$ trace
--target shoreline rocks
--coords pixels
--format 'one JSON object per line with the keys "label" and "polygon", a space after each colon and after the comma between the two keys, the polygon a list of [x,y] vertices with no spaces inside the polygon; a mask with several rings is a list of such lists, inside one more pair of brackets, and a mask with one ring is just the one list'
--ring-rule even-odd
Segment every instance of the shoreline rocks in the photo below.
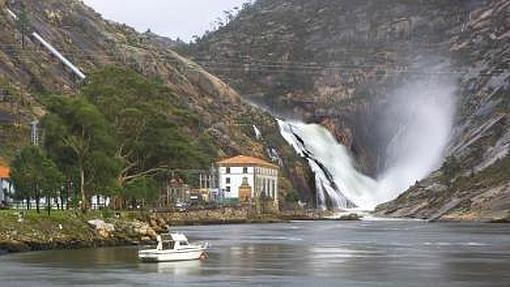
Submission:
{"label": "shoreline rocks", "polygon": [[95,220],[91,220],[87,221],[88,224],[95,229],[96,234],[101,238],[106,239],[111,238],[115,230],[115,226],[110,223],[106,223],[102,220],[96,219]]}

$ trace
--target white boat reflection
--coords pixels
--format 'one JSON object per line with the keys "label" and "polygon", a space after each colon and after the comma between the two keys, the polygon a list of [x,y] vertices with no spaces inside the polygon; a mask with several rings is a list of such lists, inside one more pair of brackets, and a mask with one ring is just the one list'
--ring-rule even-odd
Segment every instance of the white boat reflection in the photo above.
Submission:
{"label": "white boat reflection", "polygon": [[197,274],[201,271],[202,261],[181,261],[179,262],[165,262],[146,264],[139,264],[139,269],[145,272],[153,273],[157,273],[179,275],[190,275]]}

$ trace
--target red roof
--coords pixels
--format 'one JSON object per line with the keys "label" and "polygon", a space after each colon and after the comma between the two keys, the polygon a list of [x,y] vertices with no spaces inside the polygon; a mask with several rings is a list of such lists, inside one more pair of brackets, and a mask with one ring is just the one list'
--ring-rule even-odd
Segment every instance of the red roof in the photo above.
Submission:
{"label": "red roof", "polygon": [[278,166],[261,159],[253,157],[241,155],[234,157],[220,161],[217,163],[220,165],[249,165],[264,166],[273,168],[277,169],[279,168]]}
{"label": "red roof", "polygon": [[10,171],[9,167],[4,166],[0,166],[0,178],[10,178]]}

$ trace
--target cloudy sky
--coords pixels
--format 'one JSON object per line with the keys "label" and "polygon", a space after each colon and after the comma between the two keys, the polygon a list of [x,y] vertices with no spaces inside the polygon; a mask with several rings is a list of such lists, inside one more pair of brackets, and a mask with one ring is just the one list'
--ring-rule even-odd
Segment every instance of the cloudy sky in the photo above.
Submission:
{"label": "cloudy sky", "polygon": [[150,28],[153,32],[176,39],[178,37],[189,42],[193,35],[200,35],[207,30],[211,29],[211,25],[217,17],[223,17],[223,10],[230,10],[235,7],[239,7],[248,0],[142,0],[82,0],[87,4],[92,7],[106,18],[127,24],[142,32]]}

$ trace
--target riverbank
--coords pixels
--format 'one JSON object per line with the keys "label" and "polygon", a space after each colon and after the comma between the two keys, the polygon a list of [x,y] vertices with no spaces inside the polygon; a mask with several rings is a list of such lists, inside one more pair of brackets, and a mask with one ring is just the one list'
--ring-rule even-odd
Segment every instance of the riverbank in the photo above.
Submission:
{"label": "riverbank", "polygon": [[131,244],[140,239],[142,234],[137,234],[132,226],[128,221],[120,220],[109,220],[114,227],[114,230],[107,234],[89,224],[87,221],[104,217],[99,213],[80,214],[80,212],[68,211],[56,211],[49,215],[44,213],[38,214],[34,212],[28,212],[22,215],[18,211],[10,210],[1,210],[0,215],[0,253],[20,252],[31,251],[55,249],[69,249],[95,247],[118,246]]}
{"label": "riverbank", "polygon": [[153,242],[158,233],[166,232],[174,226],[201,225],[281,223],[293,220],[318,220],[325,218],[327,214],[301,211],[273,214],[253,214],[250,210],[241,208],[225,208],[210,210],[199,210],[180,212],[154,213],[136,212],[124,212],[116,213],[109,211],[91,211],[85,214],[78,211],[55,211],[48,215],[44,213],[38,214],[34,211],[21,213],[15,210],[0,210],[0,254],[31,251],[58,249],[68,249],[119,246],[134,245]]}

